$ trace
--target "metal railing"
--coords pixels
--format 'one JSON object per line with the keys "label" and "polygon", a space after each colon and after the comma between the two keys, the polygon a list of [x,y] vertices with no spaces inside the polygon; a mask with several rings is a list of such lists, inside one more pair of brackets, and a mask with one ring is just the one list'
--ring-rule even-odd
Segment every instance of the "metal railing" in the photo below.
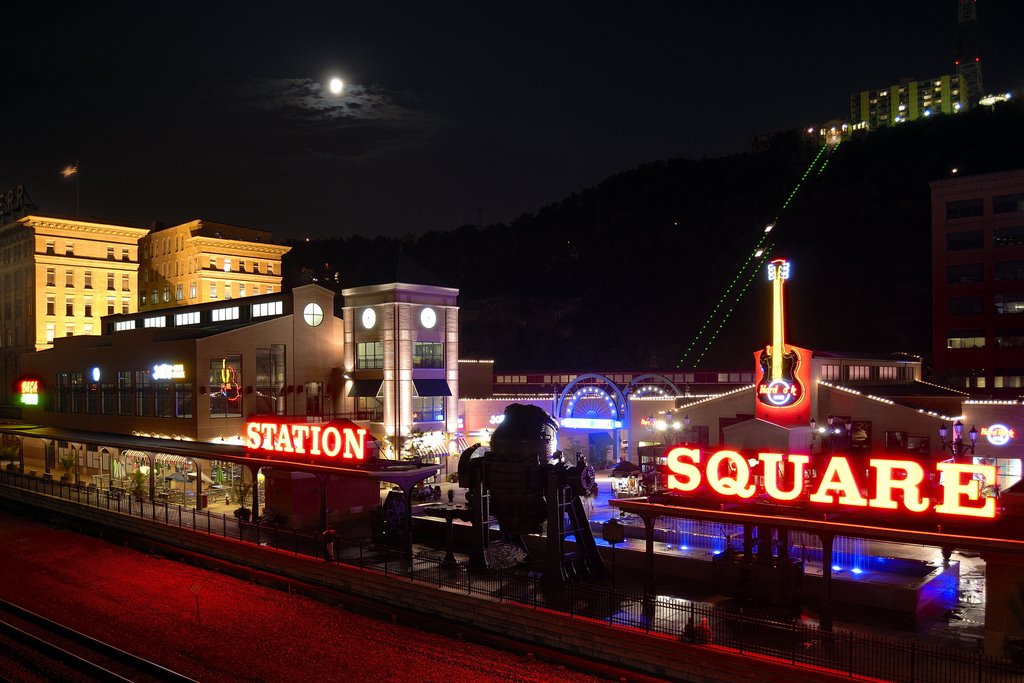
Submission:
{"label": "metal railing", "polygon": [[[554,588],[538,576],[511,569],[476,573],[464,562],[444,562],[442,551],[409,552],[365,541],[335,541],[334,562],[493,601],[560,612],[574,617],[676,638],[684,642],[770,657],[796,666],[819,667],[850,676],[860,676],[897,681],[931,681],[937,683],[982,683],[1024,680],[1024,669],[1006,660],[954,647],[925,644],[914,639],[894,638],[846,630],[825,631],[793,621],[774,621],[689,600],[612,589],[608,586],[577,584]],[[9,471],[0,471],[0,485],[18,488],[167,525],[270,547],[292,554],[325,559],[326,546],[319,534],[240,520],[230,516],[177,505]]]}

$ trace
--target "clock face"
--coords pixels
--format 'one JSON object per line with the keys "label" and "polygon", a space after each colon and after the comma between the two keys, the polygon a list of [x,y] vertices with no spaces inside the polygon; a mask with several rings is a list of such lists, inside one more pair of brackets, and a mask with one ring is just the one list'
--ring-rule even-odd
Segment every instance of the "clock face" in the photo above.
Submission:
{"label": "clock face", "polygon": [[322,323],[324,316],[322,307],[316,303],[309,303],[304,307],[303,314],[303,318],[308,326],[315,327]]}
{"label": "clock face", "polygon": [[428,329],[433,328],[437,321],[437,317],[435,311],[431,308],[425,308],[421,310],[420,321],[423,326]]}
{"label": "clock face", "polygon": [[361,319],[363,327],[366,329],[371,329],[374,327],[376,320],[376,316],[375,311],[371,308],[366,308],[362,313]]}

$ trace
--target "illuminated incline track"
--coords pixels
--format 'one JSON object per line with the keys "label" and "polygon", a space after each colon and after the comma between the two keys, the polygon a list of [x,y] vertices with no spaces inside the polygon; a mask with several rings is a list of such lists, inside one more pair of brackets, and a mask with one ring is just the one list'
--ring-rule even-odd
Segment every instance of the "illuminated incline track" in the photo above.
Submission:
{"label": "illuminated incline track", "polygon": [[770,236],[777,228],[780,216],[793,201],[804,183],[813,174],[816,178],[823,172],[840,143],[824,145],[812,160],[783,203],[775,217],[766,227],[720,298],[695,333],[693,338],[677,364],[677,368],[683,369],[687,361],[699,346],[706,333],[706,342],[692,361],[692,366],[696,367],[716,340],[719,333],[758,274],[771,257],[771,246]]}

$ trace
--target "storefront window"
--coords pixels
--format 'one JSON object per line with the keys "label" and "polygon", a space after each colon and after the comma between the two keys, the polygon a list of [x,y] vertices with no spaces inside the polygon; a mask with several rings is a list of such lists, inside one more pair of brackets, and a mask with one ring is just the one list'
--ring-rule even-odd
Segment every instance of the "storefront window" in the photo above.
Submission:
{"label": "storefront window", "polygon": [[132,394],[131,373],[128,371],[118,371],[117,375],[118,379],[117,393],[118,409],[118,414],[126,416],[132,414],[131,406],[132,400]]}
{"label": "storefront window", "polygon": [[175,417],[180,418],[189,418],[193,417],[194,391],[192,383],[176,383],[174,386],[175,408]]}
{"label": "storefront window", "polygon": [[274,344],[266,347],[256,347],[255,351],[256,359],[256,403],[255,410],[257,414],[284,414],[285,410],[284,389],[286,381],[285,344]]}
{"label": "storefront window", "polygon": [[150,372],[146,370],[137,370],[135,373],[135,415],[139,416],[148,417],[153,416],[154,398],[154,387],[151,378]]}
{"label": "storefront window", "polygon": [[223,357],[210,360],[210,417],[242,417],[241,385],[242,378],[241,355],[228,355]]}
{"label": "storefront window", "polygon": [[444,397],[439,396],[437,397],[414,397],[412,400],[412,417],[414,422],[431,422],[442,421],[445,419],[444,412]]}

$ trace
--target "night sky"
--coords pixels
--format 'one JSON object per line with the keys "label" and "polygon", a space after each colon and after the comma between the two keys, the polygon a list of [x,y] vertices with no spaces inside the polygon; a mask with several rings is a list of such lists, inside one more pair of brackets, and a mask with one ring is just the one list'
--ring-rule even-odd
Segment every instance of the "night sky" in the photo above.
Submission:
{"label": "night sky", "polygon": [[[644,162],[676,157],[700,158],[747,151],[755,131],[800,127],[848,115],[850,93],[911,78],[923,79],[954,71],[955,0],[914,0],[846,6],[815,2],[675,2],[359,3],[190,4],[18,3],[3,12],[5,77],[0,190],[24,184],[41,212],[71,214],[76,212],[75,180],[62,179],[60,169],[78,160],[81,215],[146,227],[155,221],[170,225],[197,217],[270,230],[278,239],[362,235],[402,235],[512,219]],[[982,0],[978,5],[985,91],[1018,90],[1024,83],[1024,43],[1018,36],[1024,13],[1021,0]],[[340,98],[326,91],[330,76],[343,78],[347,88]]]}

